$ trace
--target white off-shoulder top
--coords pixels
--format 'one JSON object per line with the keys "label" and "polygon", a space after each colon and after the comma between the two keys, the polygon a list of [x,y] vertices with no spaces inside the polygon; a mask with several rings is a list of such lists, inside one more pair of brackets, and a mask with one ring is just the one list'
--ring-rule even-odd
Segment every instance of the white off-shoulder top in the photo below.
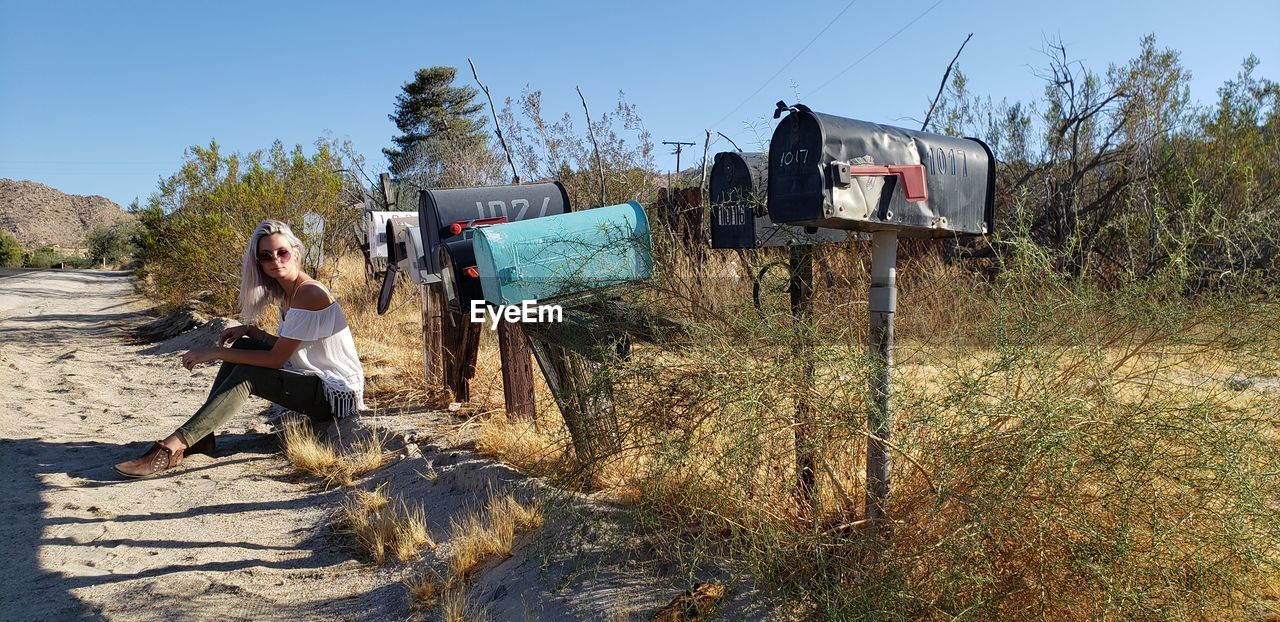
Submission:
{"label": "white off-shoulder top", "polygon": [[284,365],[284,369],[320,377],[325,394],[336,419],[355,414],[363,407],[364,371],[357,354],[348,323],[336,300],[323,309],[315,311],[297,308],[291,309],[286,313],[281,308],[281,321],[278,331],[279,336],[303,342]]}

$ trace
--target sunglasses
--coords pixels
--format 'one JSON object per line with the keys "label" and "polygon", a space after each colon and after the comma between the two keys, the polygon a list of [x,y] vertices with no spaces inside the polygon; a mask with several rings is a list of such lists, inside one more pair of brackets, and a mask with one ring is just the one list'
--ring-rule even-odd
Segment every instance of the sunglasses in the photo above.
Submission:
{"label": "sunglasses", "polygon": [[257,254],[257,258],[259,262],[270,262],[274,260],[285,262],[289,261],[291,257],[291,251],[288,249],[279,249],[275,251],[262,251]]}

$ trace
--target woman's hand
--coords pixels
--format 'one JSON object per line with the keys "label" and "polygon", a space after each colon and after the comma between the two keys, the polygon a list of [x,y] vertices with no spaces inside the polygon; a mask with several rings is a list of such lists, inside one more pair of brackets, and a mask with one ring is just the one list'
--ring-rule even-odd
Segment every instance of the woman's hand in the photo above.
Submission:
{"label": "woman's hand", "polygon": [[228,328],[221,332],[217,340],[216,345],[220,347],[226,347],[228,343],[233,343],[242,337],[249,335],[255,326],[245,324]]}
{"label": "woman's hand", "polygon": [[182,365],[191,371],[196,365],[207,362],[218,360],[221,348],[213,347],[215,348],[195,348],[188,351],[182,355],[181,360]]}

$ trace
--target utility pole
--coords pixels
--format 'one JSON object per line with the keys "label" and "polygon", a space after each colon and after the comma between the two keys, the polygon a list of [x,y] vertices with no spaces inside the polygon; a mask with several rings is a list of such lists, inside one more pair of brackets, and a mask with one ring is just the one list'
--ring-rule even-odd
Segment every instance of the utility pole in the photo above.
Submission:
{"label": "utility pole", "polygon": [[[682,150],[684,146],[693,146],[697,143],[690,142],[668,141],[663,141],[661,144],[674,146],[674,153],[677,157],[676,168],[676,173],[679,174],[680,170],[680,158]],[[668,187],[671,187],[670,176],[669,174]]]}

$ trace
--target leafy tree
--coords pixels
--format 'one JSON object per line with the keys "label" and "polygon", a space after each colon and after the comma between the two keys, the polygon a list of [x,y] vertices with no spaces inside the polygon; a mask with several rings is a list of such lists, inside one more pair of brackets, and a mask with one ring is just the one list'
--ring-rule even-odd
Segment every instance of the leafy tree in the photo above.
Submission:
{"label": "leafy tree", "polygon": [[395,112],[388,117],[403,134],[392,138],[395,148],[386,148],[382,151],[388,159],[391,173],[396,177],[407,178],[424,187],[433,187],[487,183],[501,178],[500,163],[488,146],[488,136],[485,130],[484,105],[473,101],[479,92],[468,86],[453,86],[457,71],[454,67],[435,66],[418,70],[412,80],[404,84],[401,93],[396,97]]}
{"label": "leafy tree", "polygon": [[[614,109],[587,120],[566,112],[553,121],[548,119],[542,105],[542,91],[525,88],[518,99],[507,99],[499,115],[509,145],[522,175],[530,180],[555,180],[564,184],[575,209],[612,204],[634,199],[646,204],[655,198],[660,180],[653,172],[655,168],[652,138],[634,105],[627,102],[623,93],[619,92]],[[595,160],[595,149],[589,137],[586,121],[590,124],[600,151],[600,161]],[[605,176],[604,196],[602,201],[599,180],[602,168]]]}
{"label": "leafy tree", "polygon": [[[333,254],[349,245],[352,226],[360,218],[360,210],[352,207],[342,172],[351,158],[351,146],[318,140],[310,155],[299,145],[287,150],[278,140],[270,148],[245,155],[224,153],[216,141],[207,146],[188,149],[182,169],[160,183],[158,191],[149,198],[146,207],[137,211],[139,227],[135,237],[142,266],[137,270],[141,289],[153,298],[175,305],[196,298],[209,303],[216,313],[235,313],[243,249],[254,228],[263,220],[274,219],[288,223],[309,249],[321,247]],[[308,213],[320,216],[325,226],[316,239],[309,239],[303,224]]]}
{"label": "leafy tree", "polygon": [[135,243],[135,231],[138,226],[134,220],[125,220],[110,224],[98,224],[87,233],[85,242],[88,249],[88,256],[95,262],[120,263],[133,256],[137,250]]}
{"label": "leafy tree", "polygon": [[0,231],[0,267],[17,267],[22,265],[23,261],[23,249],[15,237],[8,232]]}

